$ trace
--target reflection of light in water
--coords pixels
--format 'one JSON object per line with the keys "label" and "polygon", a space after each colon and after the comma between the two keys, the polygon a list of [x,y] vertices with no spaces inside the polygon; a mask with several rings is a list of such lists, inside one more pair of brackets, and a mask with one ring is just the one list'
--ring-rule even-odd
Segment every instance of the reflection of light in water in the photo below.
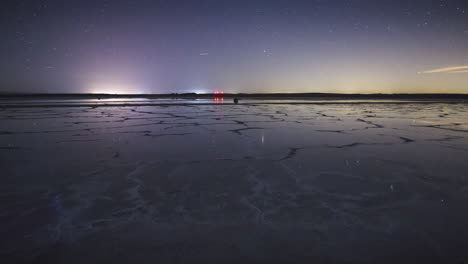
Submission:
{"label": "reflection of light in water", "polygon": [[132,87],[127,85],[119,84],[113,84],[99,83],[101,84],[96,84],[92,85],[90,89],[89,88],[90,93],[111,94],[132,94],[139,93]]}

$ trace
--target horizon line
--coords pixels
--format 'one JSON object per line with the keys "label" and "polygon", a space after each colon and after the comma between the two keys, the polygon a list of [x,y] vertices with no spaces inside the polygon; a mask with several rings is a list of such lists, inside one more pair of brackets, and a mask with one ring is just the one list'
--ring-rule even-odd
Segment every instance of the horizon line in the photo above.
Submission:
{"label": "horizon line", "polygon": [[468,95],[468,93],[434,93],[430,92],[422,93],[340,93],[314,92],[276,92],[270,93],[256,92],[248,93],[244,92],[238,93],[225,93],[221,94],[213,93],[200,93],[192,92],[170,93],[84,93],[62,92],[58,93],[40,92],[0,92],[0,96],[5,95],[90,95],[119,96],[157,96],[192,95],[209,95],[216,96],[220,97],[228,95]]}

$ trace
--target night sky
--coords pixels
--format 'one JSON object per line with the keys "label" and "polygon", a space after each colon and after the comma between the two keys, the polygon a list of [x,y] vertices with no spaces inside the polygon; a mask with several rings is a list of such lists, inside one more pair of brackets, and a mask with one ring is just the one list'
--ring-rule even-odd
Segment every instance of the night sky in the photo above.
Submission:
{"label": "night sky", "polygon": [[141,93],[208,92],[221,89],[227,92],[322,92],[357,93],[468,93],[468,1],[428,0],[414,1],[366,0],[358,1],[345,0],[335,1],[318,0],[298,1],[223,1],[152,1],[95,0],[91,1],[49,1],[45,0],[5,1],[1,2],[0,30],[2,38],[0,43],[1,69],[0,92],[40,92],[67,93],[72,92]]}

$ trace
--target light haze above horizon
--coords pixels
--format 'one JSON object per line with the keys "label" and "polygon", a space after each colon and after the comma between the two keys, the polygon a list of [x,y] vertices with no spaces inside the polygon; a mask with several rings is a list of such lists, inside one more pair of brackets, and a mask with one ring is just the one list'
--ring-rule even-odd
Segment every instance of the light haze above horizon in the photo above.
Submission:
{"label": "light haze above horizon", "polygon": [[7,1],[2,2],[0,29],[3,37],[0,43],[1,68],[0,92],[41,93],[139,93],[152,94],[175,93],[210,93],[219,90],[229,93],[468,93],[468,1],[425,1],[380,0],[344,1],[333,0],[287,1],[264,0],[238,1],[215,0],[195,1],[129,1],[119,0],[49,1]]}

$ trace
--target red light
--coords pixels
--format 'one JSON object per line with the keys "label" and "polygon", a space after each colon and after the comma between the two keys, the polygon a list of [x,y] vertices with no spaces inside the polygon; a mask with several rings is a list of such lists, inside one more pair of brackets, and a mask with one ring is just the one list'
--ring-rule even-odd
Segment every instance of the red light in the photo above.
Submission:
{"label": "red light", "polygon": [[223,94],[224,96],[224,91],[221,91],[217,90],[213,92],[214,97],[213,100],[217,102],[224,101]]}

